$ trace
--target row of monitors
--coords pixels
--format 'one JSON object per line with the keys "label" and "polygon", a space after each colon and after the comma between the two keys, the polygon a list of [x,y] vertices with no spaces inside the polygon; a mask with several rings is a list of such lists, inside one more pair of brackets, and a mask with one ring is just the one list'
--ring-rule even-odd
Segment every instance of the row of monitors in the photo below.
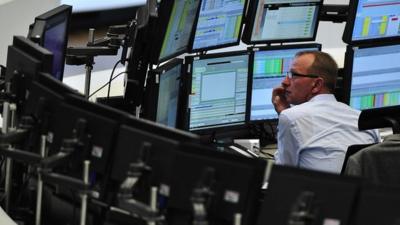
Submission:
{"label": "row of monitors", "polygon": [[[315,40],[320,9],[322,5],[322,0],[253,0],[248,2],[244,0],[187,0],[181,1],[175,0],[173,1],[161,1],[159,8],[159,13],[157,21],[156,38],[152,44],[155,48],[150,61],[159,62],[172,58],[184,52],[198,52],[238,44],[240,40],[243,24],[246,23],[242,40],[248,44],[300,41],[311,41]],[[374,42],[384,39],[391,41],[399,39],[400,7],[400,0],[386,1],[377,3],[364,0],[350,1],[349,17],[343,38],[346,43],[352,44]],[[72,7],[63,5],[38,16],[31,27],[28,37],[53,53],[54,57],[52,75],[62,81],[64,66],[65,51],[67,44],[68,28]],[[249,5],[246,19],[245,14],[247,5]]]}
{"label": "row of monitors", "polygon": [[[316,220],[327,218],[343,221],[344,225],[349,219],[350,212],[355,203],[360,184],[359,180],[312,171],[302,171],[292,168],[275,166],[270,177],[268,190],[269,194],[265,196],[264,203],[257,218],[256,213],[260,192],[259,188],[262,182],[266,162],[262,160],[255,160],[222,153],[198,144],[200,140],[197,135],[158,125],[145,120],[141,120],[109,107],[87,101],[80,94],[43,72],[49,72],[47,65],[52,58],[52,54],[23,37],[14,37],[13,45],[9,47],[8,64],[20,70],[27,69],[22,77],[30,76],[29,92],[23,95],[24,103],[20,109],[25,116],[30,115],[45,123],[48,130],[52,132],[52,141],[49,151],[50,156],[60,149],[62,138],[73,138],[76,121],[85,121],[85,133],[90,136],[91,148],[88,153],[92,163],[91,167],[96,174],[96,179],[100,179],[101,175],[109,174],[111,180],[122,181],[130,163],[140,158],[140,147],[146,143],[150,144],[149,163],[153,169],[151,182],[168,185],[168,207],[191,214],[189,196],[201,176],[210,174],[214,185],[210,184],[214,194],[209,213],[214,219],[232,222],[233,213],[242,213],[243,224],[252,224],[257,220],[257,224],[264,224],[266,220],[279,224],[288,217],[289,209],[304,190],[312,192],[318,207]],[[386,213],[386,222],[390,223],[396,213],[395,206],[398,202],[398,197],[392,194],[399,190],[388,190],[362,189],[359,199],[356,215],[363,217],[355,224],[376,224],[375,217],[368,218],[364,215],[376,215],[370,212]],[[243,58],[236,58],[247,54],[228,55],[232,63],[242,65]],[[218,71],[217,75],[230,72],[224,64],[224,71]],[[205,72],[203,63],[197,68],[199,72]],[[210,66],[220,65],[214,61],[209,62]],[[191,60],[193,69],[196,61],[203,58]],[[209,76],[213,75],[216,68],[212,67]],[[364,52],[360,57],[371,57]],[[13,80],[19,75],[16,74],[9,79]],[[387,197],[381,193],[390,193]],[[215,58],[208,57],[204,60]],[[385,53],[390,54],[386,49]]]}
{"label": "row of monitors", "polygon": [[[247,44],[261,44],[291,42],[314,41],[316,36],[318,26],[320,10],[323,5],[323,0],[222,0],[218,1],[212,0],[177,0],[173,1],[162,1],[159,10],[159,15],[157,29],[155,29],[158,39],[153,41],[155,48],[151,61],[155,63],[165,61],[184,52],[200,52],[239,44],[240,39]],[[354,45],[375,42],[399,41],[400,35],[400,0],[383,1],[351,0],[349,5],[348,18],[343,36],[344,42]],[[242,27],[245,23],[243,34],[241,39]]]}
{"label": "row of monitors", "polygon": [[[191,215],[191,205],[190,198],[193,190],[200,181],[205,185],[211,185],[213,197],[209,214],[215,220],[229,222],[217,224],[232,224],[234,212],[243,214],[242,221],[246,224],[253,224],[263,181],[266,164],[265,160],[246,158],[232,154],[227,154],[201,144],[199,136],[192,133],[170,128],[150,121],[139,119],[129,114],[107,106],[88,101],[81,94],[49,75],[50,70],[49,66],[52,59],[52,53],[29,40],[21,36],[15,36],[7,57],[7,64],[20,73],[8,73],[11,89],[11,94],[19,94],[16,118],[18,122],[23,118],[32,117],[36,122],[33,131],[41,130],[41,132],[32,133],[23,146],[34,152],[40,137],[43,133],[48,135],[48,143],[47,147],[49,156],[55,156],[67,143],[69,148],[72,145],[64,141],[76,137],[80,143],[74,158],[68,161],[68,175],[81,174],[79,165],[84,158],[91,161],[91,173],[90,177],[91,185],[100,193],[99,200],[112,199],[118,190],[114,189],[125,179],[131,163],[136,162],[140,159],[152,168],[148,176],[151,185],[166,188],[164,192],[160,191],[161,195],[168,197],[168,208]],[[202,179],[207,171],[211,171],[212,184]],[[237,182],[238,179],[247,182]]]}
{"label": "row of monitors", "polygon": [[[262,48],[253,48],[252,51],[227,53],[198,56],[188,56],[184,66],[181,60],[176,59],[150,73],[146,89],[147,99],[144,103],[145,117],[163,124],[174,127],[182,120],[186,120],[182,128],[192,131],[225,127],[225,126],[242,125],[248,122],[260,122],[277,119],[278,116],[271,102],[272,89],[280,85],[290,68],[291,62],[297,52],[307,50],[319,50],[322,46],[318,44],[304,44],[302,45],[274,46]],[[354,47],[348,46],[346,54],[343,82],[344,101],[354,108],[360,110],[400,104],[400,67],[394,59],[400,57],[400,45],[378,45],[374,46]],[[178,105],[184,105],[184,109],[178,108]],[[182,103],[178,104],[179,99]]]}

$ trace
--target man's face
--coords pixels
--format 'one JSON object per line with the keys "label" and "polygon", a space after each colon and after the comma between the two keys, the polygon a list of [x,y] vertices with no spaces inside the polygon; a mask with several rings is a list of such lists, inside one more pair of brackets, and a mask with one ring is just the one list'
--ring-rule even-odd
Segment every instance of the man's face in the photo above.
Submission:
{"label": "man's face", "polygon": [[[312,90],[315,84],[315,78],[307,77],[294,76],[290,79],[287,75],[286,78],[282,81],[282,85],[285,89],[285,96],[288,103],[296,105],[301,104],[308,101],[312,96]],[[295,58],[291,66],[290,71],[294,73],[301,74],[305,75],[309,73],[308,69],[314,61],[314,56],[310,54],[306,54]]]}

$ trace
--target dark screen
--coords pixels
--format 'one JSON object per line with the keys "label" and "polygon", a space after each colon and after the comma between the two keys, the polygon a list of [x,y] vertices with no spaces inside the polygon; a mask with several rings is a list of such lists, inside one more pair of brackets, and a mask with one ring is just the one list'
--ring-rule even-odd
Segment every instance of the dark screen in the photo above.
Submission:
{"label": "dark screen", "polygon": [[[181,146],[181,150],[176,155],[172,168],[172,183],[170,189],[171,190],[168,205],[175,219],[181,221],[186,215],[192,215],[192,205],[190,199],[192,196],[194,188],[203,182],[213,193],[206,205],[208,217],[210,224],[232,224],[235,213],[242,213],[242,224],[254,224],[256,210],[258,203],[265,167],[266,161],[246,158],[227,153],[220,152],[212,148],[208,148],[204,146],[187,144]],[[215,172],[211,175],[207,179],[204,173],[210,169]]]}
{"label": "dark screen", "polygon": [[271,176],[268,182],[268,192],[264,199],[263,204],[259,213],[259,217],[257,223],[259,225],[268,223],[275,224],[288,224],[288,219],[290,218],[291,212],[299,198],[304,193],[312,193],[314,197],[309,203],[311,213],[315,218],[315,224],[325,224],[328,222],[336,222],[333,224],[347,224],[352,211],[353,206],[355,203],[356,195],[359,190],[360,182],[357,178],[342,177],[338,175],[298,169],[294,168],[279,166],[274,166],[272,170]]}
{"label": "dark screen", "polygon": [[58,80],[62,80],[63,76],[64,68],[65,53],[65,49],[67,38],[66,34],[67,30],[67,21],[62,21],[62,22],[46,29],[44,35],[44,41],[43,46],[47,49],[52,52],[54,56],[53,61],[52,75]]}

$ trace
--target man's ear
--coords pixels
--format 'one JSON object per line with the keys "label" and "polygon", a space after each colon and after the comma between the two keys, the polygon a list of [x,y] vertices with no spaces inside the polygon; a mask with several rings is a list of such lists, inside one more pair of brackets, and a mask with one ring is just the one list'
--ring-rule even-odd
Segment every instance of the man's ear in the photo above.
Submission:
{"label": "man's ear", "polygon": [[319,93],[323,90],[324,86],[324,82],[323,78],[317,77],[319,78],[314,79],[312,91],[313,94],[317,94]]}

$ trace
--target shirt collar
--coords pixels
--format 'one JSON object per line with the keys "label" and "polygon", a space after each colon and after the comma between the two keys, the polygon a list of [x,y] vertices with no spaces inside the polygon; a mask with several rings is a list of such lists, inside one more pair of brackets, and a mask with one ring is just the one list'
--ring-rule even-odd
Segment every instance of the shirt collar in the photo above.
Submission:
{"label": "shirt collar", "polygon": [[310,99],[309,102],[318,101],[337,101],[334,95],[332,94],[319,94],[315,96]]}

